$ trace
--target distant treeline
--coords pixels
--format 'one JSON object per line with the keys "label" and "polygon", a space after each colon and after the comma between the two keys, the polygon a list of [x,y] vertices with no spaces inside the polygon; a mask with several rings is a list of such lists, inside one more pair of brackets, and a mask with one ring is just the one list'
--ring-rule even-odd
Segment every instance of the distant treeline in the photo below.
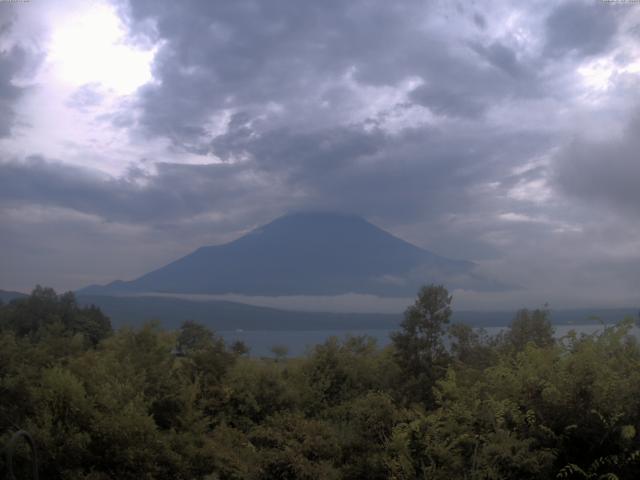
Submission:
{"label": "distant treeline", "polygon": [[[245,344],[228,344],[204,325],[189,320],[174,331],[164,331],[157,322],[113,331],[110,319],[97,307],[80,305],[73,294],[57,295],[53,290],[39,287],[29,296],[0,305],[0,445],[4,445],[17,429],[26,429],[38,446],[41,479],[423,479],[635,479],[640,477],[640,345],[631,333],[632,317],[593,335],[571,334],[556,341],[548,310],[519,311],[501,334],[491,337],[464,324],[452,323],[451,297],[444,287],[432,285],[421,290],[392,337],[392,344],[382,350],[370,337],[331,338],[302,357],[288,359],[286,349],[275,347],[271,358],[249,358]],[[15,451],[16,478],[30,478],[27,448]],[[2,456],[0,478],[8,467]]]}

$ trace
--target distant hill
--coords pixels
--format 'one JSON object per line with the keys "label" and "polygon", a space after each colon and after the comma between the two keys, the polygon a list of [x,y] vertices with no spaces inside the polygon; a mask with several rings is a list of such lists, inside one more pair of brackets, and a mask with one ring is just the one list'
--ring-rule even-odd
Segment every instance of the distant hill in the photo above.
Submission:
{"label": "distant hill", "polygon": [[403,317],[399,314],[335,313],[290,311],[226,301],[195,301],[163,297],[116,297],[80,294],[77,301],[83,305],[96,305],[109,317],[115,327],[127,326],[138,326],[149,320],[159,320],[164,328],[174,329],[180,326],[183,321],[188,320],[198,321],[217,331],[242,329],[247,330],[325,330],[396,329]]}
{"label": "distant hill", "polygon": [[0,299],[3,303],[7,303],[15,299],[24,298],[28,295],[20,292],[10,291],[0,290]]}
{"label": "distant hill", "polygon": [[[160,321],[164,328],[173,329],[179,327],[184,320],[192,320],[200,322],[217,331],[241,330],[293,330],[297,331],[310,330],[322,331],[328,330],[358,331],[379,329],[384,330],[397,330],[403,317],[403,311],[396,314],[307,312],[285,310],[225,301],[198,301],[164,297],[115,297],[95,295],[78,295],[78,302],[83,305],[97,305],[110,317],[115,327],[127,326],[138,326],[146,321],[154,319]],[[603,322],[609,324],[616,323],[628,316],[637,317],[637,309],[576,309],[551,311],[551,322],[556,325],[580,325]],[[454,311],[451,322],[463,322],[475,327],[497,327],[509,325],[515,315],[515,311]]]}
{"label": "distant hill", "polygon": [[483,290],[496,289],[496,285],[474,274],[474,264],[468,261],[445,258],[400,239],[356,216],[327,213],[301,213],[284,216],[234,241],[223,245],[203,247],[184,257],[131,281],[116,281],[105,286],[94,285],[81,290],[81,294],[113,294],[150,292],[208,294],[232,293],[250,295],[330,295],[348,293],[366,293],[380,295],[414,295],[420,285],[431,282],[444,283],[450,288],[462,287]]}

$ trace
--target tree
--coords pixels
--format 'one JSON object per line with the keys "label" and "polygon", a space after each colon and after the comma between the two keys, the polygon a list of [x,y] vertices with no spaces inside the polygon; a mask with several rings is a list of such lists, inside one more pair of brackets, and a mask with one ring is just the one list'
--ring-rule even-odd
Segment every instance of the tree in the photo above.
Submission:
{"label": "tree", "polygon": [[108,337],[112,334],[112,328],[110,320],[98,307],[93,305],[76,310],[74,321],[69,327],[71,331],[82,333],[89,341],[92,346],[96,346],[102,340]]}
{"label": "tree", "polygon": [[491,340],[484,329],[475,329],[469,325],[461,323],[453,323],[448,329],[448,334],[450,341],[449,347],[452,356],[455,360],[471,367],[481,369],[491,365],[494,360],[494,352],[491,347]]}
{"label": "tree", "polygon": [[182,323],[177,341],[177,349],[180,353],[185,355],[194,351],[205,349],[212,346],[214,342],[214,333],[202,324],[189,320]]}
{"label": "tree", "polygon": [[205,326],[193,321],[185,321],[181,326],[174,351],[175,355],[183,358],[181,363],[183,370],[193,382],[198,384],[197,401],[205,414],[213,416],[219,407],[225,396],[223,385],[223,378],[228,369],[232,366],[238,356],[228,350],[223,339]]}
{"label": "tree", "polygon": [[286,358],[289,352],[288,346],[284,345],[275,345],[271,347],[271,351],[274,355],[276,362],[280,362]]}
{"label": "tree", "polygon": [[250,352],[250,347],[244,342],[240,340],[236,340],[231,344],[230,348],[233,353],[238,356],[248,355]]}
{"label": "tree", "polygon": [[416,400],[422,400],[430,404],[433,398],[431,390],[436,380],[442,376],[446,365],[447,353],[442,340],[446,324],[448,324],[452,313],[450,306],[452,297],[444,286],[429,285],[421,288],[414,304],[405,310],[404,319],[401,325],[401,331],[392,333],[391,338],[395,348],[395,358],[406,376],[408,383],[407,387],[410,397]]}
{"label": "tree", "polygon": [[532,342],[535,346],[544,348],[554,344],[554,330],[550,321],[550,312],[546,309],[537,309],[531,312],[527,309],[523,309],[518,311],[508,330],[505,335],[505,339],[509,345],[517,351],[523,350],[527,343]]}
{"label": "tree", "polygon": [[29,297],[17,299],[2,308],[2,313],[0,317],[0,327],[14,331],[18,337],[28,337],[33,340],[38,340],[54,331],[59,331],[70,337],[80,333],[94,348],[99,342],[112,335],[112,328],[110,320],[99,308],[93,305],[86,307],[79,306],[73,292],[68,292],[58,296],[52,288],[36,286]]}
{"label": "tree", "polygon": [[336,433],[327,423],[320,420],[306,418],[298,413],[284,413],[271,416],[262,424],[250,432],[250,440],[258,455],[259,469],[258,478],[265,480],[322,479],[335,479],[342,478],[335,464],[340,455],[339,440]]}

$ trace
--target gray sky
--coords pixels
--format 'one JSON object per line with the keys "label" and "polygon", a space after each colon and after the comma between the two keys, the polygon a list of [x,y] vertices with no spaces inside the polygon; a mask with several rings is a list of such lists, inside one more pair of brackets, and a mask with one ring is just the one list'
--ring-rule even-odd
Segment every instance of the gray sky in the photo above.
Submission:
{"label": "gray sky", "polygon": [[62,290],[119,279],[131,279],[202,246],[224,242],[289,211],[319,208],[359,214],[399,237],[445,256],[473,260],[484,274],[519,288],[497,293],[454,292],[459,307],[497,308],[551,303],[553,307],[638,304],[640,288],[640,5],[594,1],[416,1],[196,0],[77,1],[32,0],[26,3],[0,1],[0,288],[30,290],[37,282]]}

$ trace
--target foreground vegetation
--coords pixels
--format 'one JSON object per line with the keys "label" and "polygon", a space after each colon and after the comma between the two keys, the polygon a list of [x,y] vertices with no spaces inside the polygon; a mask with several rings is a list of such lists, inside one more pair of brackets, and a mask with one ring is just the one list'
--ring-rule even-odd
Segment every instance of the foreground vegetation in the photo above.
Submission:
{"label": "foreground vegetation", "polygon": [[[389,347],[381,349],[368,337],[331,338],[301,358],[286,359],[282,351],[273,359],[250,358],[243,344],[228,345],[202,325],[186,321],[178,332],[165,332],[156,324],[113,332],[108,319],[96,308],[80,308],[71,293],[58,296],[50,289],[37,288],[30,297],[0,307],[0,444],[4,445],[18,427],[30,431],[39,447],[41,478],[52,479],[423,479],[463,479],[638,478],[640,471],[640,347],[630,332],[634,321],[628,319],[595,335],[571,335],[555,341],[547,311],[520,311],[505,333],[491,338],[464,325],[449,325],[451,298],[443,287],[430,286],[422,289]],[[26,449],[18,452],[18,469],[28,470]]]}

